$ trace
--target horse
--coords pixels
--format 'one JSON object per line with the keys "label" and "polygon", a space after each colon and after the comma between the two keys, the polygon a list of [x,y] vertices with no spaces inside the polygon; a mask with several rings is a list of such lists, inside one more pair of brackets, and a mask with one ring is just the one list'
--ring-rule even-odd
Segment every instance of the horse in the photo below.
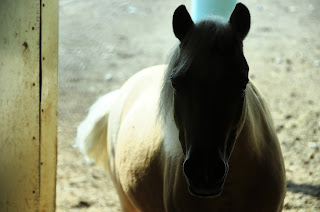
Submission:
{"label": "horse", "polygon": [[151,212],[238,211],[282,211],[286,182],[283,158],[271,115],[266,102],[248,75],[249,67],[243,53],[243,41],[249,32],[251,20],[249,10],[245,5],[238,3],[232,13],[229,20],[222,20],[216,17],[210,17],[196,23],[193,22],[185,6],[181,5],[173,13],[173,31],[179,42],[172,54],[168,65],[159,65],[147,68],[135,74],[119,89],[103,96],[90,108],[87,118],[79,125],[77,133],[77,145],[87,158],[102,166],[109,175],[117,191],[122,211],[127,212]]}

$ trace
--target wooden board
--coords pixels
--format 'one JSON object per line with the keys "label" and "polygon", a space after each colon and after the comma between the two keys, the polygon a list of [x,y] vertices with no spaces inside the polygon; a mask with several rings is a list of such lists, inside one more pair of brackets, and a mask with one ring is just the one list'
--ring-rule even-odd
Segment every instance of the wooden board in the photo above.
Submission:
{"label": "wooden board", "polygon": [[40,2],[35,0],[26,1],[22,2],[18,0],[2,0],[0,10],[0,107],[0,192],[0,211],[32,211],[39,203],[39,166],[40,148],[39,144],[40,136],[39,113],[39,62],[40,6]]}
{"label": "wooden board", "polygon": [[41,162],[40,177],[40,211],[54,211],[55,205],[56,182],[57,148],[57,114],[58,92],[58,0],[52,0],[48,1],[42,1],[41,10],[41,72],[42,78],[41,101],[41,154],[40,158]]}
{"label": "wooden board", "polygon": [[31,211],[55,211],[55,199],[56,159],[57,127],[57,91],[58,23],[58,0],[49,1],[48,5],[52,10],[42,10],[45,6],[45,1],[35,0],[1,0],[0,5],[0,211],[26,212]]}

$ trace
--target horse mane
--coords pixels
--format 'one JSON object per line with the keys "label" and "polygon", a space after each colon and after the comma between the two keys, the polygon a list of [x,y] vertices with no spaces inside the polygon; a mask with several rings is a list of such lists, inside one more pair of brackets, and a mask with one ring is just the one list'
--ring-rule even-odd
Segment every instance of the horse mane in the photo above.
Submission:
{"label": "horse mane", "polygon": [[[165,121],[168,116],[169,115],[173,115],[174,92],[174,88],[172,87],[171,80],[171,79],[173,72],[175,76],[179,75],[183,75],[185,73],[181,70],[180,66],[184,67],[188,67],[189,66],[191,61],[189,57],[183,56],[181,58],[180,51],[179,42],[174,48],[167,60],[169,62],[164,74],[160,96],[158,108],[158,114],[157,116],[159,120]],[[181,71],[176,71],[179,70]]]}
{"label": "horse mane", "polygon": [[179,55],[179,53],[180,49],[178,45],[176,45],[171,53],[168,58],[169,62],[164,74],[160,96],[158,108],[158,114],[157,116],[159,120],[165,121],[169,114],[169,112],[173,112],[174,92],[174,90],[171,84],[171,80],[170,77],[172,73],[176,66]]}

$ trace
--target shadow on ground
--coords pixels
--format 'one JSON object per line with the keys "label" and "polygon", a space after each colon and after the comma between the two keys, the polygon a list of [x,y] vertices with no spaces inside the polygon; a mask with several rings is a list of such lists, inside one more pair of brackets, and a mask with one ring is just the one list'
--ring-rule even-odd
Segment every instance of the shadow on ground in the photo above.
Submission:
{"label": "shadow on ground", "polygon": [[319,200],[320,200],[320,184],[316,185],[306,184],[297,184],[291,181],[287,181],[287,191],[290,191],[296,193],[301,193],[315,197]]}

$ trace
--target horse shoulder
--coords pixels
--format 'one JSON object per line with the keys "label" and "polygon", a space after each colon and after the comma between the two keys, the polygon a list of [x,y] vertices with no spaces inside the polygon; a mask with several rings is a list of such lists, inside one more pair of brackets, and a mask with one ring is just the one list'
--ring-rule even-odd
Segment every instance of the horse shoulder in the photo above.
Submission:
{"label": "horse shoulder", "polygon": [[163,138],[163,134],[157,120],[158,103],[165,66],[156,66],[140,71],[126,82],[120,91],[120,96],[112,111],[109,121],[111,137],[109,141],[114,155],[110,154],[113,160],[113,168],[114,183],[117,189],[140,211],[157,211],[154,209],[159,208],[159,211],[163,211],[162,198],[162,172],[160,171],[162,166],[161,161],[161,146]]}
{"label": "horse shoulder", "polygon": [[238,188],[238,194],[244,198],[247,198],[246,202],[252,202],[250,208],[260,208],[263,204],[266,211],[277,211],[281,209],[285,193],[285,171],[284,164],[279,142],[273,124],[272,118],[266,102],[252,82],[247,86],[246,97],[246,104],[247,108],[246,113],[246,119],[241,133],[236,143],[230,159],[230,180],[234,184],[244,188]]}

